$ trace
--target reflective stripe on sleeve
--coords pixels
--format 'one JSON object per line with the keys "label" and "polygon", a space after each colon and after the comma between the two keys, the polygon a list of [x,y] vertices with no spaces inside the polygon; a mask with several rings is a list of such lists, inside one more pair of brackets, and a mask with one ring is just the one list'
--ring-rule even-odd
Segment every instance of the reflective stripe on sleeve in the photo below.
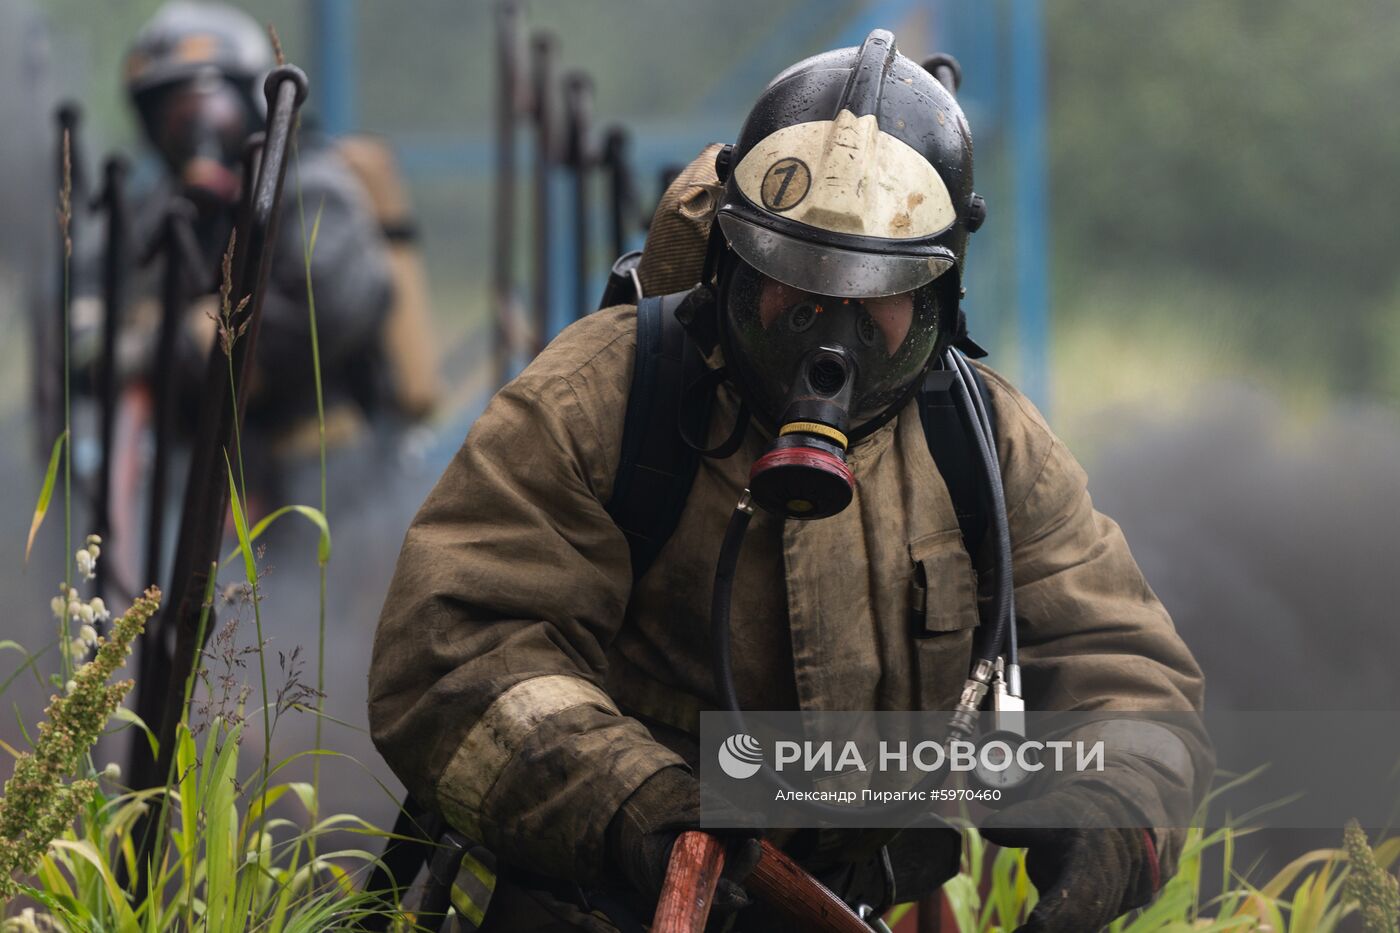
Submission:
{"label": "reflective stripe on sleeve", "polygon": [[496,883],[496,874],[469,851],[464,855],[459,869],[450,891],[450,901],[466,929],[473,930],[482,926]]}
{"label": "reflective stripe on sleeve", "polygon": [[437,792],[442,812],[452,824],[474,838],[480,839],[479,821],[482,803],[524,741],[549,717],[582,706],[593,706],[613,715],[620,715],[616,706],[604,691],[580,677],[564,674],[546,674],[518,682],[499,695],[470,730],[439,778]]}

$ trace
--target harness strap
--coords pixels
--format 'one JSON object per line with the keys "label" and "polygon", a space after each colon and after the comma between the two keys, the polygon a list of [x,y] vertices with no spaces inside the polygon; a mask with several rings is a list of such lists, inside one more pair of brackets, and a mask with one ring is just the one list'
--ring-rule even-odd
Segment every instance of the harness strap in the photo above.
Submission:
{"label": "harness strap", "polygon": [[[953,373],[942,369],[930,371],[917,397],[921,419],[930,452],[949,492],[962,535],[964,546],[981,580],[990,566],[988,548],[991,508],[990,496],[982,479],[980,461],[973,439],[972,426],[961,406],[957,404],[952,391]],[[985,380],[976,367],[970,367],[974,384],[968,388],[980,396],[991,420],[994,436],[996,429],[995,409],[991,404]]]}
{"label": "harness strap", "polygon": [[637,346],[633,377],[625,417],[619,466],[607,511],[627,538],[630,547],[634,580],[641,578],[654,561],[679,522],[699,464],[700,454],[684,442],[681,432],[682,418],[702,426],[708,424],[710,398],[703,394],[683,411],[681,403],[688,375],[704,362],[687,342],[685,333],[674,313],[687,293],[640,298],[637,307]]}

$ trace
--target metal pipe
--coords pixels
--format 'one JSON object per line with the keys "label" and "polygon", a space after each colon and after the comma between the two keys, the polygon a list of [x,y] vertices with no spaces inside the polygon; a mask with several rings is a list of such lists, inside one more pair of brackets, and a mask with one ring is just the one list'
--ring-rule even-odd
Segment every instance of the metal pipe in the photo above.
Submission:
{"label": "metal pipe", "polygon": [[550,181],[554,155],[554,78],[556,42],[549,33],[538,33],[532,38],[531,83],[532,116],[535,128],[535,154],[533,179],[534,249],[535,257],[533,299],[535,315],[534,353],[538,353],[548,341],[551,301],[552,219]]}
{"label": "metal pipe", "polygon": [[962,79],[961,66],[953,56],[945,53],[937,53],[922,61],[922,67],[945,87],[949,94],[956,96],[960,88]]}
{"label": "metal pipe", "polygon": [[[141,581],[160,581],[165,551],[165,511],[170,498],[167,493],[170,451],[175,444],[175,345],[193,282],[203,279],[203,262],[195,241],[195,205],[182,198],[175,198],[166,206],[160,229],[143,257],[142,265],[161,260],[161,320],[155,341],[155,360],[151,372],[151,418],[154,424],[155,443],[151,458],[151,480],[147,490],[146,519],[146,563]],[[156,618],[141,634],[141,647],[136,660],[136,714],[148,724],[160,720],[165,678],[169,669],[168,649]],[[132,746],[127,753],[127,773],[133,776],[132,787],[150,764],[150,752],[142,736],[132,734]]]}
{"label": "metal pipe", "polygon": [[[193,444],[170,587],[159,621],[161,643],[175,642],[164,684],[166,694],[161,711],[158,760],[139,759],[144,766],[133,774],[133,787],[158,786],[165,781],[174,748],[176,728],[184,714],[184,688],[202,646],[196,638],[204,590],[212,567],[218,561],[229,500],[228,477],[222,462],[224,451],[232,448],[236,424],[241,423],[247,398],[246,386],[255,350],[266,289],[275,249],[281,196],[296,115],[307,94],[307,79],[299,68],[285,64],[270,72],[265,87],[268,100],[269,121],[257,182],[247,206],[246,234],[241,230],[234,250],[232,303],[236,309],[228,327],[239,336],[231,348],[234,386],[229,385],[228,366],[222,346],[212,347],[202,393],[198,433]],[[151,833],[141,835],[143,856],[150,856]],[[236,390],[238,407],[235,412],[229,396]],[[250,299],[240,312],[237,308],[245,296]]]}
{"label": "metal pipe", "polygon": [[566,145],[565,162],[570,171],[573,200],[574,260],[574,317],[579,320],[593,310],[594,301],[590,300],[591,218],[589,175],[594,163],[594,155],[591,146],[591,118],[593,87],[591,78],[586,73],[574,71],[565,77]]}
{"label": "metal pipe", "polygon": [[336,136],[352,132],[355,128],[356,114],[356,3],[352,0],[312,0],[309,13],[314,52],[314,71],[319,89],[317,109],[322,128],[328,134]]}
{"label": "metal pipe", "polygon": [[511,337],[517,324],[514,277],[516,220],[515,216],[517,144],[517,117],[520,111],[520,12],[517,0],[501,0],[497,6],[497,74],[496,131],[497,135],[494,202],[494,265],[491,297],[494,314],[496,385],[505,384],[514,345]]}
{"label": "metal pipe", "polygon": [[612,126],[605,134],[601,158],[602,164],[606,170],[609,188],[609,225],[613,258],[621,257],[628,250],[628,240],[629,226],[636,217],[635,195],[629,158],[630,134],[623,126]]}
{"label": "metal pipe", "polygon": [[1047,247],[1048,240],[1047,147],[1044,40],[1040,0],[1013,0],[1009,17],[1009,62],[1010,80],[1009,147],[1013,160],[1012,189],[1016,220],[1014,227],[1017,327],[1021,356],[1021,388],[1047,417],[1051,405],[1048,366],[1049,320],[1049,277]]}
{"label": "metal pipe", "polygon": [[[176,443],[175,429],[176,395],[174,383],[176,344],[189,299],[214,281],[212,271],[207,268],[195,235],[198,209],[186,198],[174,198],[167,207],[160,231],[143,259],[143,265],[163,256],[162,283],[162,316],[158,334],[153,389],[153,412],[155,440],[147,519],[145,581],[161,580],[164,562],[169,460]],[[163,624],[164,614],[158,614],[142,635],[136,690],[136,712],[147,724],[161,721],[171,665],[169,629]],[[241,195],[234,211],[234,222],[240,238],[246,242],[265,133],[258,131],[250,135],[243,145]],[[146,744],[134,735],[128,758],[133,787],[144,786],[137,779],[158,780]]]}
{"label": "metal pipe", "polygon": [[154,447],[150,474],[145,545],[144,581],[161,580],[169,459],[174,440],[175,395],[173,385],[176,342],[192,284],[205,279],[205,272],[195,239],[193,227],[197,214],[196,207],[185,198],[174,198],[166,208],[157,237],[148,253],[148,260],[161,259],[161,313],[152,373],[152,415],[154,430]]}
{"label": "metal pipe", "polygon": [[[116,545],[112,539],[111,494],[116,392],[116,339],[124,308],[129,257],[128,252],[129,218],[124,193],[127,163],[121,156],[110,156],[104,164],[103,187],[97,202],[105,215],[106,238],[102,267],[102,291],[103,313],[102,348],[96,375],[96,391],[100,408],[99,428],[101,457],[95,492],[94,528],[109,551]],[[95,589],[98,594],[110,600],[109,581],[111,560],[102,560],[97,565]]]}

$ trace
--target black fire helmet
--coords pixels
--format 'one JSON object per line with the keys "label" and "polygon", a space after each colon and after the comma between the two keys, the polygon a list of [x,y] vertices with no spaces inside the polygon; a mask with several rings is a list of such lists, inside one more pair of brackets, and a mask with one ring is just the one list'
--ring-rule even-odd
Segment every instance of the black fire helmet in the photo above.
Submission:
{"label": "black fire helmet", "polygon": [[866,374],[867,400],[884,409],[877,417],[867,408],[857,415],[856,437],[883,422],[908,398],[934,353],[954,337],[968,234],[980,224],[984,207],[972,188],[972,140],[965,116],[952,94],[921,65],[898,52],[891,32],[875,29],[860,46],[829,51],[793,65],[771,80],[750,112],[735,146],[721,153],[719,169],[726,186],[717,213],[717,234],[726,246],[718,267],[721,335],[742,387],[770,421],[777,416],[766,397],[782,393],[782,387],[760,385],[784,374],[768,371],[782,333],[760,333],[750,309],[732,307],[726,292],[750,270],[803,292],[841,299],[873,299],[912,292],[915,316],[903,346],[891,350],[891,372]]}

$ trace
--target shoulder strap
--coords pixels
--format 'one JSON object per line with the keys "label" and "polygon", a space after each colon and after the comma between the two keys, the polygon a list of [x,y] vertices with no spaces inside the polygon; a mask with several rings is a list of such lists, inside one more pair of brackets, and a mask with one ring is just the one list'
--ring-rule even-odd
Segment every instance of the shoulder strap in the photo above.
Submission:
{"label": "shoulder strap", "polygon": [[[693,374],[699,359],[675,313],[687,292],[642,298],[637,304],[637,345],[634,369],[625,417],[619,465],[607,511],[626,536],[630,548],[634,581],[645,574],[678,524],[698,468],[700,454],[684,442],[680,432],[682,394],[688,374]],[[684,413],[701,425],[708,424],[708,405],[704,411]]]}
{"label": "shoulder strap", "polygon": [[[939,369],[930,372],[918,397],[922,422],[930,452],[950,494],[966,549],[980,577],[989,562],[984,547],[991,522],[990,503],[982,472],[980,457],[974,445],[972,426],[967,415],[956,402],[952,389],[952,373]],[[968,388],[980,396],[996,435],[996,417],[983,376],[973,365],[973,385]]]}

